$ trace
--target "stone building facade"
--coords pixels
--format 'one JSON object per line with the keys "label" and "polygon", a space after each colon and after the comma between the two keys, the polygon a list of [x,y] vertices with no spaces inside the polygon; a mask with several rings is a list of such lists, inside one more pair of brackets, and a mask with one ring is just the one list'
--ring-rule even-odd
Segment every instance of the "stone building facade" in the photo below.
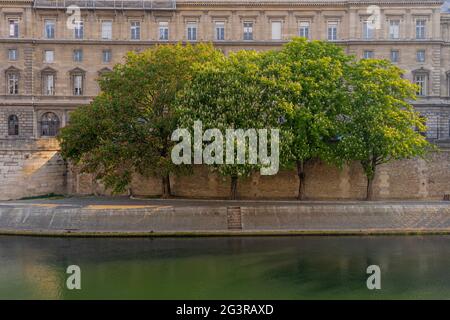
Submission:
{"label": "stone building facade", "polygon": [[[450,146],[450,13],[442,12],[442,0],[245,0],[8,0],[0,0],[0,142],[0,156],[16,151],[21,155],[43,152],[43,145],[54,145],[47,140],[52,140],[60,128],[69,121],[71,111],[80,105],[89,103],[99,90],[96,80],[100,73],[110,71],[115,64],[121,62],[126,52],[143,50],[156,44],[184,42],[211,42],[226,53],[233,50],[246,49],[263,50],[277,48],[294,36],[331,41],[341,46],[349,53],[361,58],[379,58],[391,60],[406,71],[405,77],[421,86],[415,106],[427,119],[427,137],[444,148]],[[13,170],[0,161],[0,199],[41,194],[49,190],[30,179],[29,192],[22,188],[12,191],[23,170],[19,160]],[[58,182],[55,193],[63,189]],[[1,194],[8,191],[8,197]]]}

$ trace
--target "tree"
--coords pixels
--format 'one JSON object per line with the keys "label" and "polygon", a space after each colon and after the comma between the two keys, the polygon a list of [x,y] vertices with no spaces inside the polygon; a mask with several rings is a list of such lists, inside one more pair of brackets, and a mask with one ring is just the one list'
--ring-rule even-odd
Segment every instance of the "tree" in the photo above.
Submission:
{"label": "tree", "polygon": [[333,44],[320,41],[308,41],[303,38],[295,38],[278,53],[278,63],[289,68],[291,77],[290,82],[298,84],[301,88],[300,94],[292,94],[286,97],[292,107],[286,115],[286,122],[283,128],[283,137],[285,147],[282,158],[285,165],[295,165],[299,179],[298,192],[298,199],[302,200],[305,196],[304,186],[306,175],[305,166],[312,161],[320,159],[328,163],[340,166],[345,160],[339,146],[339,133],[343,124],[341,116],[347,112],[348,104],[348,91],[345,76],[352,58],[346,55],[342,49]]}
{"label": "tree", "polygon": [[[179,98],[179,106],[181,122],[187,128],[192,128],[195,121],[201,121],[204,130],[209,129],[218,129],[224,136],[227,129],[242,129],[245,134],[245,130],[274,129],[279,128],[279,120],[289,105],[283,101],[287,91],[299,90],[298,84],[292,84],[290,88],[283,80],[290,80],[289,68],[277,64],[274,52],[260,53],[253,51],[242,51],[237,53],[231,53],[230,56],[201,65],[197,64],[194,75],[190,84]],[[212,168],[222,175],[230,178],[230,199],[237,199],[237,187],[239,178],[248,176],[263,166],[261,162],[229,163],[222,157],[222,164],[218,163],[211,164]],[[235,160],[238,147],[244,147],[247,161],[253,156],[250,141],[238,145],[239,141],[233,141]],[[226,141],[219,141],[223,151],[227,149]],[[204,145],[206,146],[218,141],[216,137]]]}
{"label": "tree", "polygon": [[101,92],[90,105],[81,107],[72,113],[69,125],[62,129],[59,137],[63,157],[81,166],[83,172],[93,173],[115,192],[124,191],[130,184],[134,173],[138,173],[145,177],[158,177],[162,180],[164,198],[170,196],[170,174],[179,172],[187,167],[175,166],[170,159],[173,143],[170,138],[172,133],[177,127],[178,118],[174,110],[174,102],[177,94],[190,81],[192,65],[197,62],[201,63],[219,58],[223,55],[210,45],[201,44],[195,46],[169,45],[157,46],[141,53],[128,53],[125,63],[116,65],[112,71],[101,77],[99,81]]}
{"label": "tree", "polygon": [[351,108],[346,124],[346,130],[342,137],[341,149],[347,154],[348,160],[356,160],[360,162],[367,178],[367,187],[366,200],[374,199],[373,184],[377,167],[390,161],[420,156],[422,157],[433,148],[427,141],[423,133],[426,129],[424,121],[408,101],[415,99],[417,88],[407,80],[402,78],[403,72],[397,67],[387,61],[368,59],[364,59],[353,64],[349,77],[349,85],[351,89]]}

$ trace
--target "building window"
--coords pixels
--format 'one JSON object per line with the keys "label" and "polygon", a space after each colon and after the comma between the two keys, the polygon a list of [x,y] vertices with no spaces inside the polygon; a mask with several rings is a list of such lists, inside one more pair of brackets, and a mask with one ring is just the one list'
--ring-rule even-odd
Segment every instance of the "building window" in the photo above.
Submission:
{"label": "building window", "polygon": [[419,19],[417,20],[416,21],[416,39],[425,39],[426,35],[426,20],[424,19]]}
{"label": "building window", "polygon": [[389,38],[392,39],[399,39],[400,35],[400,21],[398,20],[390,20],[389,27]]}
{"label": "building window", "polygon": [[11,73],[7,73],[7,80],[8,94],[13,95],[17,95],[19,92],[19,74],[15,72],[9,72]]}
{"label": "building window", "polygon": [[419,96],[426,96],[427,88],[427,76],[423,74],[417,74],[419,75],[415,75],[414,79],[415,83],[418,87],[417,94]]}
{"label": "building window", "polygon": [[447,93],[450,98],[450,72],[447,72],[447,81],[448,93]]}
{"label": "building window", "polygon": [[44,53],[44,61],[47,63],[53,63],[54,59],[54,51],[52,50],[45,50]]}
{"label": "building window", "polygon": [[299,27],[299,36],[302,37],[309,39],[310,35],[310,23],[308,22],[300,22]]}
{"label": "building window", "polygon": [[280,21],[273,21],[271,24],[271,32],[272,40],[281,40],[282,38],[282,22]]}
{"label": "building window", "polygon": [[161,21],[163,22],[159,22],[159,40],[162,41],[168,41],[169,39],[169,26],[167,21]]}
{"label": "building window", "polygon": [[74,38],[77,39],[83,39],[84,35],[84,25],[83,21],[76,21],[74,27]]}
{"label": "building window", "polygon": [[106,67],[102,68],[102,69],[98,71],[98,75],[101,77],[107,74],[108,73],[112,72],[112,70]]}
{"label": "building window", "polygon": [[372,50],[365,50],[363,54],[363,58],[366,59],[373,59],[374,57],[374,51]]}
{"label": "building window", "polygon": [[327,32],[327,39],[330,41],[335,41],[337,40],[337,36],[338,24],[337,22],[330,22],[328,23]]}
{"label": "building window", "polygon": [[391,50],[390,54],[390,58],[391,62],[395,63],[399,62],[399,50]]}
{"label": "building window", "polygon": [[81,74],[74,74],[73,76],[72,74],[73,88],[73,95],[78,96],[84,95],[83,94],[83,75]]}
{"label": "building window", "polygon": [[196,41],[197,39],[197,23],[193,22],[188,22],[187,25],[187,40],[192,41]]}
{"label": "building window", "polygon": [[42,77],[43,87],[43,95],[48,95],[46,96],[54,95],[55,93],[55,75],[52,73],[44,73]]}
{"label": "building window", "polygon": [[427,118],[425,116],[421,115],[419,117],[421,122],[425,124],[425,130],[423,131],[419,131],[419,129],[416,125],[414,129],[414,130],[420,134],[421,135],[425,137],[427,137],[427,131],[428,127],[427,122]]}
{"label": "building window", "polygon": [[107,63],[111,62],[111,59],[112,55],[111,50],[107,49],[106,49],[102,51],[102,59],[103,63]]}
{"label": "building window", "polygon": [[246,40],[253,40],[253,22],[244,22],[243,25],[243,39]]}
{"label": "building window", "polygon": [[220,41],[226,40],[225,39],[225,23],[223,22],[215,22],[215,40]]}
{"label": "building window", "polygon": [[363,38],[366,39],[372,39],[374,38],[375,30],[374,25],[372,22],[368,21],[364,21],[363,24]]}
{"label": "building window", "polygon": [[17,19],[10,19],[8,20],[9,28],[9,37],[16,38],[19,36],[19,20]]}
{"label": "building window", "polygon": [[421,62],[421,63],[425,62],[426,57],[425,52],[425,50],[419,50],[416,52],[416,56],[417,62]]}
{"label": "building window", "polygon": [[59,117],[58,119],[57,115],[52,112],[48,112],[41,116],[41,136],[55,136],[57,135],[59,130],[60,124]]}
{"label": "building window", "polygon": [[83,95],[84,83],[84,74],[80,72],[76,72],[71,75],[72,77],[72,94],[75,96],[81,96]]}
{"label": "building window", "polygon": [[17,49],[9,49],[8,52],[8,59],[11,61],[15,61],[19,58],[18,57]]}
{"label": "building window", "polygon": [[81,62],[83,59],[83,53],[82,49],[75,49],[73,52],[73,60],[76,62]]}
{"label": "building window", "polygon": [[101,36],[103,40],[111,40],[112,38],[112,21],[108,20],[106,21],[102,21],[101,26]]}
{"label": "building window", "polygon": [[15,115],[10,115],[8,118],[8,135],[12,136],[16,136],[19,135],[19,120],[17,116]]}
{"label": "building window", "polygon": [[133,21],[132,20],[130,29],[131,33],[131,39],[134,40],[139,40],[140,38],[140,22],[138,21]]}
{"label": "building window", "polygon": [[44,23],[44,37],[48,39],[54,39],[55,37],[55,20],[45,20]]}

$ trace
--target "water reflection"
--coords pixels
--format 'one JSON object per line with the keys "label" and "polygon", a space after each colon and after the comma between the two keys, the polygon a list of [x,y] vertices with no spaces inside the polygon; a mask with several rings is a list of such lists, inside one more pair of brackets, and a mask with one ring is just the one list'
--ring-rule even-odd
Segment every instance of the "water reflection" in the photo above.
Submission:
{"label": "water reflection", "polygon": [[[450,236],[387,236],[383,237],[281,237],[259,238],[195,238],[125,239],[0,237],[0,299],[102,299],[106,298],[163,299],[304,299],[312,298],[335,299],[360,298],[368,299],[387,298],[450,298],[450,276],[448,271],[450,266]],[[65,270],[71,264],[80,265],[82,272],[82,291],[70,291],[65,288],[66,275]],[[382,273],[382,291],[369,291],[366,287],[366,267],[372,264],[380,265]]]}

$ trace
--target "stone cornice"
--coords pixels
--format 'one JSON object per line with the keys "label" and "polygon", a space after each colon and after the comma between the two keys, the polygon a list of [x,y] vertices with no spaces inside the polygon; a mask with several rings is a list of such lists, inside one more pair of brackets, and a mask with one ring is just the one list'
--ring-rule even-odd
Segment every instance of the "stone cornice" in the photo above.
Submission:
{"label": "stone cornice", "polygon": [[[236,7],[261,7],[269,5],[274,6],[299,7],[303,7],[307,6],[311,7],[326,6],[347,6],[388,5],[441,5],[445,2],[442,0],[177,0],[176,2],[177,6],[207,6],[212,7],[223,6],[227,7],[231,6]],[[15,5],[33,4],[34,0],[0,0],[0,7],[3,5]],[[49,10],[53,8],[45,8]]]}
{"label": "stone cornice", "polygon": [[0,4],[16,4],[20,3],[18,4],[27,3],[33,3],[33,0],[0,0]]}
{"label": "stone cornice", "polygon": [[295,7],[310,6],[344,6],[351,5],[355,6],[360,5],[405,5],[441,5],[445,2],[442,0],[361,0],[295,0],[249,0],[245,1],[241,0],[177,0],[177,7],[182,6],[242,6],[251,7],[253,6],[258,7],[270,5],[279,6]]}
{"label": "stone cornice", "polygon": [[[78,108],[80,105],[89,104],[96,96],[63,96],[25,95],[14,96],[6,95],[0,95],[0,110],[2,107],[27,106],[32,106],[43,109],[43,108],[48,109],[50,108],[55,109]],[[429,96],[425,97],[421,97],[411,102],[415,106],[431,108],[433,107],[438,108],[450,108],[450,97],[442,96]]]}
{"label": "stone cornice", "polygon": [[[132,47],[136,47],[148,45],[163,44],[188,43],[185,41],[167,41],[145,40],[135,41],[137,40],[110,40],[106,41],[102,40],[86,40],[56,39],[22,39],[0,38],[0,43],[21,43],[34,45],[49,44],[62,44],[85,45],[99,45],[103,46],[126,45]],[[397,45],[407,44],[416,45],[420,44],[431,45],[450,45],[450,42],[446,42],[442,40],[390,40],[386,39],[372,40],[349,39],[347,40],[337,40],[332,43],[343,45],[364,45],[399,44]],[[210,42],[216,45],[220,45],[269,46],[275,46],[289,42],[291,40],[278,40],[274,41],[270,40],[255,40],[251,41],[237,40],[230,40],[226,41],[206,41],[188,42],[191,43],[201,43]]]}

